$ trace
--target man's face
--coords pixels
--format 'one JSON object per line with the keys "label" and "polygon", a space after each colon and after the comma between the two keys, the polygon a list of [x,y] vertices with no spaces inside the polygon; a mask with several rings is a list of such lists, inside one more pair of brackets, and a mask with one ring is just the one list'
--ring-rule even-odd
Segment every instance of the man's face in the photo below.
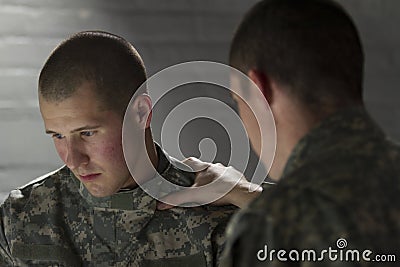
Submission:
{"label": "man's face", "polygon": [[121,188],[132,187],[135,183],[127,168],[123,155],[122,146],[122,117],[114,111],[101,108],[103,104],[98,99],[93,88],[93,84],[87,82],[78,87],[75,93],[70,97],[60,102],[49,102],[40,97],[40,109],[45,124],[46,132],[52,136],[57,152],[62,160],[74,174],[85,186],[91,194],[97,197],[102,197],[112,195]]}

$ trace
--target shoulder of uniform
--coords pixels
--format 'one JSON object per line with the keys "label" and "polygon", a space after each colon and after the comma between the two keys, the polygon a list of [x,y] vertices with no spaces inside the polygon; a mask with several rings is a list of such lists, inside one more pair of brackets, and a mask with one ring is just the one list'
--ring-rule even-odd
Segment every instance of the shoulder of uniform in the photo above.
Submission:
{"label": "shoulder of uniform", "polygon": [[65,173],[67,168],[66,166],[65,166],[60,167],[60,168],[45,174],[34,179],[26,184],[22,186],[17,188],[17,189],[22,190],[25,188],[40,184],[47,179],[51,178],[49,177],[59,176],[63,173]]}
{"label": "shoulder of uniform", "polygon": [[8,198],[11,200],[14,200],[24,198],[30,195],[32,191],[33,190],[37,188],[42,188],[47,187],[49,186],[45,183],[48,181],[52,181],[52,183],[54,183],[58,180],[63,179],[61,178],[69,174],[69,169],[65,166],[43,175],[33,180],[22,186],[18,187],[18,188],[11,191]]}
{"label": "shoulder of uniform", "polygon": [[230,215],[239,209],[239,208],[233,205],[229,205],[217,206],[209,204],[207,205],[200,206],[204,209],[209,212],[220,213],[222,214],[223,213],[227,215]]}
{"label": "shoulder of uniform", "polygon": [[192,221],[198,220],[200,222],[206,222],[214,224],[221,224],[219,223],[225,224],[234,213],[238,211],[238,207],[231,205],[216,206],[209,204],[207,205],[203,205],[196,207],[178,207],[174,208],[175,212],[179,210],[188,217],[190,217]]}

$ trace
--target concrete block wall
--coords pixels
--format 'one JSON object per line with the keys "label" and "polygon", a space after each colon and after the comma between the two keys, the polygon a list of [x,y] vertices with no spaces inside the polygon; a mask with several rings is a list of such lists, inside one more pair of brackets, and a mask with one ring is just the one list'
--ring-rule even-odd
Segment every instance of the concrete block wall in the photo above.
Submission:
{"label": "concrete block wall", "polygon": [[400,141],[400,92],[399,88],[400,78],[400,35],[398,27],[400,24],[400,2],[395,0],[384,1],[368,0],[340,0],[340,3],[346,8],[353,18],[360,32],[364,48],[366,61],[364,75],[364,99],[371,114],[391,137]]}
{"label": "concrete block wall", "polygon": [[[0,199],[10,190],[61,165],[50,138],[45,135],[37,104],[37,78],[41,67],[52,49],[63,39],[75,32],[83,30],[94,29],[109,31],[122,36],[133,43],[145,61],[149,76],[173,64],[191,60],[209,60],[227,63],[228,46],[233,31],[245,11],[257,1],[253,0],[121,0],[114,1],[104,0],[0,0],[0,191]],[[400,21],[400,2],[396,0],[339,0],[353,17],[361,33],[366,53],[365,88],[365,97],[369,110],[387,132],[393,137],[400,140],[400,108],[398,104],[400,92],[397,88],[400,81],[400,36],[396,28]]]}

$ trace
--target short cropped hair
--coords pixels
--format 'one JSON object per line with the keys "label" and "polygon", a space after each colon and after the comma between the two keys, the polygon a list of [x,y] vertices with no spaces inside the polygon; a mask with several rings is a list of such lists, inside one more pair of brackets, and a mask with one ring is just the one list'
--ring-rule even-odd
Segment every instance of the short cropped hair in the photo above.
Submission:
{"label": "short cropped hair", "polygon": [[63,101],[73,95],[79,86],[86,82],[92,82],[95,86],[96,94],[104,105],[101,108],[113,110],[123,115],[131,98],[139,87],[146,81],[146,72],[144,64],[140,56],[136,50],[131,44],[121,37],[110,33],[98,31],[86,31],[77,33],[64,41],[53,51],[45,63],[41,71],[39,78],[39,93],[46,101],[57,102]]}
{"label": "short cropped hair", "polygon": [[321,112],[321,108],[329,106],[334,108],[362,103],[362,86],[364,57],[359,36],[354,24],[342,7],[330,0],[265,0],[258,3],[245,15],[234,36],[230,50],[230,65],[245,73],[252,69],[264,72],[271,79],[282,85],[289,92],[314,112]]}

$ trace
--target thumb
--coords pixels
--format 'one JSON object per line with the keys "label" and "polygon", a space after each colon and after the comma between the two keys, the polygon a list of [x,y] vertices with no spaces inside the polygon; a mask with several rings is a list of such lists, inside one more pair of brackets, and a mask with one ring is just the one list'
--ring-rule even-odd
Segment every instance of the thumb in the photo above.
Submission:
{"label": "thumb", "polygon": [[192,157],[190,157],[182,161],[183,163],[187,165],[193,169],[193,171],[198,172],[206,169],[212,164],[210,163],[204,162],[198,159],[199,158]]}

